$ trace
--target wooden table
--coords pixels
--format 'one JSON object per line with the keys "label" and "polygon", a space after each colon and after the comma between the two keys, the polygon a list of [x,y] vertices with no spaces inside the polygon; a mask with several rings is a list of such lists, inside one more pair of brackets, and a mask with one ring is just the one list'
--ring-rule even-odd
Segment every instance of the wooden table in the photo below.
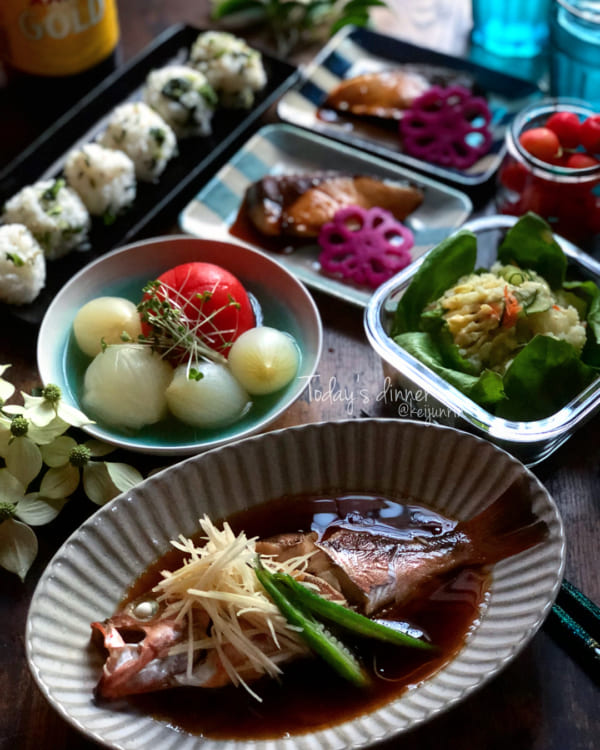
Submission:
{"label": "wooden table", "polygon": [[[595,750],[599,745],[598,688],[543,629],[517,659],[495,680],[465,702],[425,726],[386,745],[407,750],[442,747],[451,750]],[[37,529],[41,551],[24,585],[16,577],[0,570],[0,748],[8,750],[71,750],[95,747],[56,714],[38,691],[25,661],[24,630],[29,601],[39,576],[62,541],[95,509],[85,498],[74,499],[53,524]],[[331,419],[360,418],[360,409],[379,417],[381,408],[374,402],[384,383],[380,363],[366,342],[360,310],[315,293],[325,331],[323,358],[311,389],[274,424],[274,428]],[[598,540],[600,536],[600,442],[597,438],[600,419],[594,419],[535,471],[558,502],[565,522],[568,541],[567,578],[596,601],[600,601],[600,577],[598,573]],[[120,4],[123,58],[128,59],[171,23],[186,21],[204,28],[209,25],[205,3],[186,0],[153,3],[148,0],[123,0]],[[395,22],[398,34],[457,53],[465,50],[468,16],[464,3],[440,2],[443,25],[429,2],[404,3]],[[18,387],[28,391],[38,383],[34,333],[0,317],[0,363],[13,363],[9,374]],[[26,120],[5,96],[0,121],[4,156],[15,155],[35,134],[35,124]],[[410,15],[418,5],[424,6],[438,34],[429,33],[422,13]],[[390,29],[388,11],[376,17],[381,26]],[[358,398],[359,387],[369,393],[369,404]],[[139,457],[129,456],[131,462],[140,461]],[[456,30],[449,35],[448,24]],[[332,397],[336,391],[344,397]]]}

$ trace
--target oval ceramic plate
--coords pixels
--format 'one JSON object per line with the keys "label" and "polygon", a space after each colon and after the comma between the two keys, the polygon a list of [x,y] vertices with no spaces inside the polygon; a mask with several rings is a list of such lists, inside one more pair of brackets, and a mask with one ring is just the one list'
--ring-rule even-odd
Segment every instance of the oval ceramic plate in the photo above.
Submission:
{"label": "oval ceramic plate", "polygon": [[[91,738],[113,749],[128,750],[159,747],[163,750],[224,750],[233,746],[241,750],[339,750],[364,747],[395,736],[425,722],[464,699],[505,667],[533,637],[551,608],[562,578],[565,550],[564,531],[556,505],[536,477],[511,456],[483,440],[447,427],[407,421],[367,419],[309,425],[264,434],[190,458],[148,479],[97,512],[61,547],[41,578],[31,603],[26,634],[28,661],[40,688],[56,710],[69,722]],[[134,580],[169,547],[169,541],[180,534],[191,535],[198,529],[198,518],[206,513],[215,520],[267,500],[291,494],[338,488],[412,498],[454,519],[465,519],[477,514],[518,478],[524,478],[533,512],[550,526],[547,541],[494,566],[488,606],[456,657],[437,673],[382,708],[350,721],[306,734],[246,742],[215,740],[187,735],[121,701],[111,707],[95,705],[92,695],[103,665],[100,653],[90,645],[90,623],[110,616]]]}
{"label": "oval ceramic plate", "polygon": [[288,386],[274,394],[255,398],[252,407],[244,417],[227,427],[203,430],[187,426],[171,418],[128,434],[113,428],[93,424],[83,428],[93,437],[129,450],[160,455],[187,455],[220,445],[264,429],[298,398],[314,374],[320,358],[322,343],[322,326],[316,305],[304,285],[278,263],[259,252],[228,243],[184,237],[164,237],[134,243],[104,256],[84,268],[63,287],[50,305],[40,328],[37,350],[38,366],[43,383],[58,385],[66,402],[80,408],[85,369],[91,360],[80,352],[72,333],[73,319],[82,305],[96,297],[109,295],[126,297],[137,303],[141,298],[143,286],[171,267],[190,261],[203,261],[221,265],[235,275],[260,303],[264,324],[287,331],[295,337],[301,353],[301,363],[296,377]]}

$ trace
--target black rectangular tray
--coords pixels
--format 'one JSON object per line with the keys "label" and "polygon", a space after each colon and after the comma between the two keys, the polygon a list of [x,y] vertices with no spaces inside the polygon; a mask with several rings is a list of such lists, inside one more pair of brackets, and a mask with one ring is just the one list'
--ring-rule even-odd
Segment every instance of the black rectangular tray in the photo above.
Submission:
{"label": "black rectangular tray", "polygon": [[[175,223],[177,215],[210,175],[238,146],[269,108],[296,79],[297,68],[263,52],[263,61],[267,75],[267,86],[258,94],[252,110],[218,110],[213,116],[212,135],[179,140],[179,155],[171,160],[156,184],[139,183],[135,202],[131,209],[108,227],[100,219],[94,217],[90,237],[90,248],[73,252],[58,260],[48,261],[46,286],[35,301],[27,305],[0,305],[0,318],[13,317],[32,325],[39,325],[49,304],[63,284],[83,266],[110,250],[152,233],[160,226],[160,232],[169,231],[169,218]],[[151,70],[173,62],[184,62],[190,46],[202,30],[188,25],[178,25],[169,28],[133,59],[115,71],[59,119],[0,173],[0,206],[21,188],[38,180],[59,175],[67,152],[77,144],[92,141],[102,129],[105,121],[115,106],[125,101],[138,98],[147,75]]]}

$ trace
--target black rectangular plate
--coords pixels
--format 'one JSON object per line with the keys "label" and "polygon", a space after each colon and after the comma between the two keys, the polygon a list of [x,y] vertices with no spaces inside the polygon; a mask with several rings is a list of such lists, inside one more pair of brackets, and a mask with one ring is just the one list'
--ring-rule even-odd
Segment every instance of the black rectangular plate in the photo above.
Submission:
{"label": "black rectangular plate", "polygon": [[[23,306],[0,305],[0,318],[13,317],[32,325],[39,325],[49,304],[65,282],[86,264],[110,250],[151,233],[154,227],[160,226],[163,233],[168,230],[169,216],[175,224],[177,213],[196,193],[203,183],[249,133],[267,110],[296,79],[297,68],[263,52],[263,61],[267,75],[267,87],[258,95],[252,110],[218,110],[213,116],[212,135],[179,140],[179,155],[171,160],[156,184],[139,183],[134,206],[109,226],[104,225],[101,218],[93,218],[89,249],[73,252],[63,258],[48,262],[46,286],[34,302]],[[82,99],[0,173],[0,206],[21,188],[38,180],[59,175],[67,152],[77,144],[93,140],[102,129],[105,120],[116,105],[137,97],[149,71],[173,62],[183,62],[191,45],[202,30],[188,25],[172,26],[128,63],[118,69]]]}

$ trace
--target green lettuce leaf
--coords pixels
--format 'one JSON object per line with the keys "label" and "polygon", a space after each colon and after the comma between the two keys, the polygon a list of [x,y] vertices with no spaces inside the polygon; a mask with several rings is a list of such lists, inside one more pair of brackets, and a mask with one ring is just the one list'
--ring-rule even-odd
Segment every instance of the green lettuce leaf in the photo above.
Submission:
{"label": "green lettuce leaf", "polygon": [[406,351],[467,396],[484,407],[489,408],[502,401],[504,397],[502,378],[500,374],[487,370],[477,377],[445,366],[439,349],[434,339],[430,334],[423,332],[410,332],[394,336],[394,341]]}
{"label": "green lettuce leaf", "polygon": [[392,336],[406,332],[418,330],[421,314],[427,304],[438,298],[462,276],[471,273],[475,266],[477,247],[475,234],[469,231],[462,230],[443,241],[428,254],[401,298],[398,304],[391,332]]}
{"label": "green lettuce leaf", "polygon": [[547,417],[558,410],[592,381],[596,374],[594,369],[582,362],[578,353],[570,343],[546,336],[536,335],[516,356],[504,376],[504,388],[507,399],[498,406],[497,415],[507,419],[522,421],[536,420]]}
{"label": "green lettuce leaf", "polygon": [[522,268],[534,270],[546,280],[552,289],[557,289],[561,287],[564,281],[567,267],[567,259],[559,244],[555,240],[550,227],[543,219],[532,213],[528,213],[519,219],[508,231],[498,250],[498,260],[505,265],[514,264]]}
{"label": "green lettuce leaf", "polygon": [[439,306],[433,310],[422,313],[420,329],[425,332],[429,333],[432,337],[439,351],[443,365],[458,371],[476,376],[478,374],[473,364],[462,356],[458,347],[454,341],[446,320],[443,316],[443,307]]}

